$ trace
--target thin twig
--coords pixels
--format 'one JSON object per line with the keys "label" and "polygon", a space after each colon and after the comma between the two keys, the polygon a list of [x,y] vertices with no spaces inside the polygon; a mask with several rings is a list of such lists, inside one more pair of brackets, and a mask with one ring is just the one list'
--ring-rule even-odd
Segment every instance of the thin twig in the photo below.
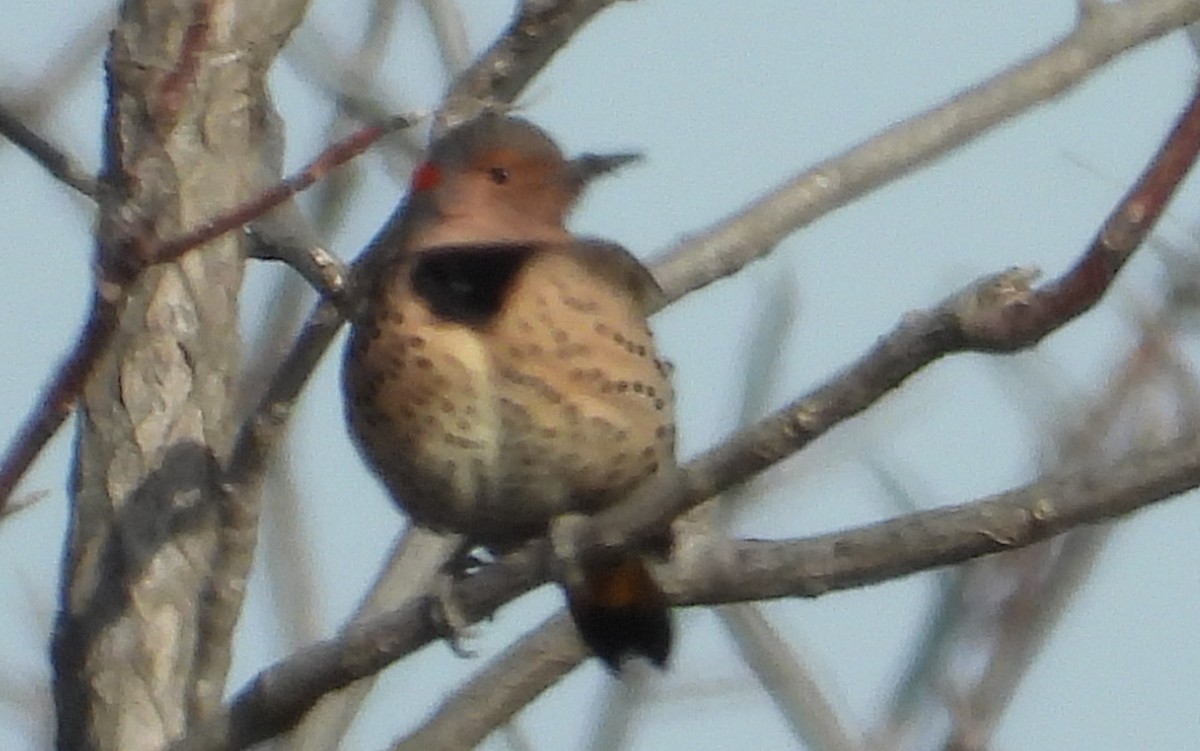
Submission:
{"label": "thin twig", "polygon": [[792,729],[793,736],[805,747],[817,751],[860,751],[864,744],[854,741],[829,694],[816,679],[816,671],[811,669],[797,649],[794,636],[785,639],[754,603],[738,603],[719,607],[717,613],[723,625],[734,637],[734,642],[742,659],[753,671],[780,714]]}
{"label": "thin twig", "polygon": [[[256,198],[210,220],[183,235],[160,243],[152,251],[153,263],[169,262],[211,240],[227,232],[240,227],[274,209],[304,190],[333,170],[360,154],[386,134],[410,126],[410,120],[400,115],[380,124],[366,126],[326,149],[303,169],[259,194]],[[339,288],[317,290],[323,294],[335,297],[344,290]]]}
{"label": "thin twig", "polygon": [[601,11],[614,4],[617,0],[523,0],[512,23],[495,43],[458,77],[448,93],[436,118],[436,128],[441,129],[453,126],[470,119],[490,105],[512,102],[532,79],[584,24]]}
{"label": "thin twig", "polygon": [[5,105],[0,104],[0,135],[8,139],[34,159],[55,178],[84,195],[94,200],[98,198],[100,188],[96,178],[80,167],[61,150],[26,126],[18,116]]}
{"label": "thin twig", "polygon": [[[303,81],[314,88],[318,94],[337,103],[337,107],[347,116],[361,123],[380,122],[392,112],[413,110],[396,100],[393,93],[380,90],[374,77],[357,78],[354,87],[346,86],[354,63],[340,59],[342,54],[325,40],[325,35],[314,29],[303,27],[297,31],[285,54],[285,60],[298,71]],[[385,155],[399,156],[398,161],[409,163],[417,159],[422,151],[422,145],[411,131],[403,131],[381,142]],[[420,120],[427,115],[415,112],[413,120]]]}
{"label": "thin twig", "polygon": [[112,289],[106,290],[101,288],[94,297],[89,317],[75,347],[44,388],[37,404],[21,425],[8,447],[0,464],[0,514],[2,514],[18,483],[39,453],[72,411],[76,397],[80,392],[94,364],[110,343],[120,314],[122,295]]}
{"label": "thin twig", "polygon": [[582,663],[586,654],[574,635],[570,618],[564,613],[558,613],[493,660],[473,679],[446,698],[428,722],[390,747],[391,751],[455,751],[474,747],[498,727],[512,719],[518,711],[551,686],[564,674]]}
{"label": "thin twig", "polygon": [[[407,120],[397,118],[386,124],[364,128],[328,149],[302,170],[256,197],[180,236],[148,247],[136,247],[120,261],[129,264],[121,268],[101,268],[89,318],[74,348],[43,389],[41,399],[22,424],[0,463],[0,515],[18,483],[41,450],[66,419],[95,363],[110,342],[125,303],[125,290],[148,265],[170,262],[225,233],[242,226],[283,203],[344,162],[360,153],[386,132],[407,125]],[[327,293],[337,299],[345,289],[345,276],[332,275]]]}
{"label": "thin twig", "polygon": [[468,40],[463,15],[455,0],[421,0],[422,7],[429,20],[443,66],[452,78],[460,75],[470,61]]}

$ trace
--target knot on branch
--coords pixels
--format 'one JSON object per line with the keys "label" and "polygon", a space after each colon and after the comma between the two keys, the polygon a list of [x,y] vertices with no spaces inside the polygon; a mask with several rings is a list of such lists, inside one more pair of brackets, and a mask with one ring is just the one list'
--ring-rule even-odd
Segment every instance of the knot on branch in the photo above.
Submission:
{"label": "knot on branch", "polygon": [[1035,268],[1014,267],[980,280],[952,299],[950,307],[958,328],[965,340],[966,348],[979,351],[1006,352],[1020,349],[1039,339],[1045,334],[1038,295],[1031,285],[1041,272]]}

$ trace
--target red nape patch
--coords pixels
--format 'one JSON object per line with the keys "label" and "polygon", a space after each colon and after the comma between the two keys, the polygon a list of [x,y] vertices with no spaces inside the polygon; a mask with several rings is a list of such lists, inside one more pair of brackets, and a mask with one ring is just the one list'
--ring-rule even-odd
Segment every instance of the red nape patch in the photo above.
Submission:
{"label": "red nape patch", "polygon": [[422,164],[413,172],[411,180],[411,188],[412,192],[420,192],[430,190],[436,187],[439,183],[441,179],[441,173],[439,168],[431,162],[426,162]]}

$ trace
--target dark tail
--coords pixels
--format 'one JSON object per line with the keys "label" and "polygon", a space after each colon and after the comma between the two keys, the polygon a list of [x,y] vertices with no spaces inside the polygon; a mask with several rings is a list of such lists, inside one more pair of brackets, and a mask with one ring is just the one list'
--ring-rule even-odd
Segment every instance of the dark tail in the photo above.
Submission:
{"label": "dark tail", "polygon": [[665,668],[670,653],[672,638],[672,628],[669,605],[642,557],[634,553],[626,553],[613,560],[589,563],[583,574],[581,586],[570,588],[567,593],[569,608],[582,640],[614,673],[619,672],[623,659],[635,655],[641,655],[660,668]]}

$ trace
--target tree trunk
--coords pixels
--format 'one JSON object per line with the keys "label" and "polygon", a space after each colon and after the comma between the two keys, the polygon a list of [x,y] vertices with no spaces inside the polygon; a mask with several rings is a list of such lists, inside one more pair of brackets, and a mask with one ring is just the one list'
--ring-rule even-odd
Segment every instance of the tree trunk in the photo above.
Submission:
{"label": "tree trunk", "polygon": [[[229,661],[231,634],[243,594],[257,516],[231,504],[217,481],[236,429],[235,401],[239,353],[237,304],[244,260],[240,233],[231,233],[171,263],[152,267],[132,285],[113,342],[85,388],[79,411],[72,508],[53,654],[59,749],[157,749],[219,706]],[[281,144],[276,116],[264,86],[268,67],[306,9],[307,0],[131,0],[122,6],[107,60],[109,95],[104,176],[107,192],[101,206],[97,246],[101,267],[175,236],[257,192],[278,175]]]}

